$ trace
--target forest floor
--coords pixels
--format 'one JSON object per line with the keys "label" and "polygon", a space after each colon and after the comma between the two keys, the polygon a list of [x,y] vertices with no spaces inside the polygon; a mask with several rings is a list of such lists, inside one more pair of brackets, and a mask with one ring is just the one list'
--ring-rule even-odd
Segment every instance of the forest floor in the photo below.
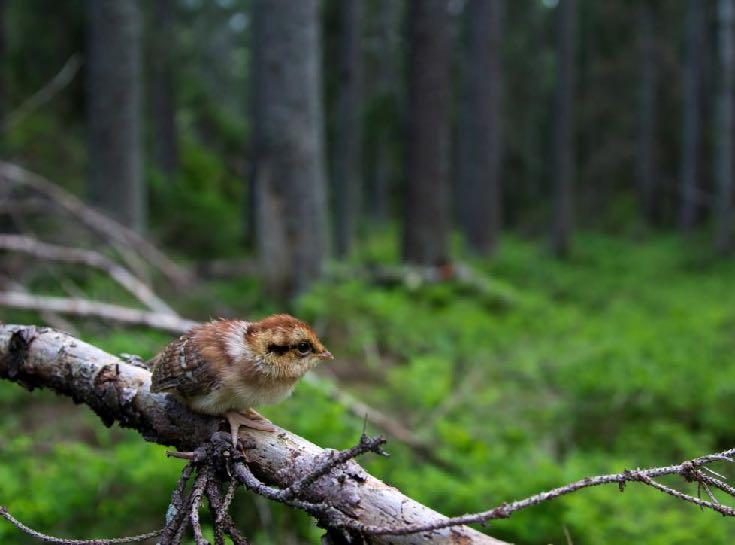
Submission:
{"label": "forest floor", "polygon": [[[432,447],[439,465],[395,441],[388,442],[391,458],[362,460],[373,473],[417,499],[449,515],[477,511],[585,476],[641,466],[669,464],[735,445],[735,261],[713,259],[706,245],[674,236],[656,236],[642,242],[583,233],[569,262],[555,261],[541,245],[514,238],[505,239],[494,261],[471,263],[485,281],[482,291],[461,282],[413,285],[376,283],[367,278],[324,282],[294,303],[293,313],[313,323],[337,359],[324,370],[346,390],[396,419]],[[30,392],[0,381],[0,504],[37,529],[72,537],[115,537],[159,528],[181,463],[164,457],[164,448],[146,443],[130,430],[106,429],[90,411],[45,392]],[[650,544],[733,543],[735,522],[631,484],[622,495],[615,486],[586,490],[494,523],[486,530],[498,537],[522,544],[567,543],[565,528],[574,543],[601,544],[633,542]],[[362,429],[362,420],[331,400],[318,386],[303,382],[288,401],[262,411],[279,424],[323,446],[341,449],[354,443]],[[236,516],[255,544],[317,543],[319,532],[306,516],[240,493]],[[183,314],[203,312],[212,293],[248,318],[279,310],[262,298],[257,281],[213,282],[181,304]],[[112,352],[150,356],[169,339],[165,334],[133,329],[121,330],[89,322],[79,323],[83,338]],[[354,267],[390,262],[396,250],[379,237],[350,262]],[[0,543],[11,545],[28,542],[9,525],[0,524]],[[0,311],[1,320],[35,324],[40,319],[31,313]],[[109,285],[86,277],[84,285],[95,295],[104,296]]]}

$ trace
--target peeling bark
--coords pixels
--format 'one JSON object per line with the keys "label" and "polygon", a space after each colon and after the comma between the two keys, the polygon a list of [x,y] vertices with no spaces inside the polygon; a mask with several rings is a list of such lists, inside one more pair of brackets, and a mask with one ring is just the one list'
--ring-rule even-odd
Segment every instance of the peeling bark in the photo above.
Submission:
{"label": "peeling bark", "polygon": [[[73,337],[49,328],[17,325],[1,325],[0,330],[0,378],[17,382],[27,388],[48,388],[87,405],[110,427],[116,421],[120,426],[135,429],[148,441],[173,446],[181,450],[192,450],[209,439],[222,422],[218,419],[194,414],[169,395],[150,393],[150,373],[145,369],[126,363],[103,351]],[[355,462],[349,462],[316,481],[309,489],[310,500],[327,502],[353,519],[369,525],[424,524],[443,519],[442,515],[409,498],[396,489],[373,477]],[[330,452],[280,427],[276,432],[262,432],[242,429],[241,435],[254,442],[254,448],[247,451],[248,467],[266,484],[286,487],[318,464]],[[501,544],[504,543],[467,527],[455,527],[436,531],[402,536],[381,535],[368,537],[369,542],[377,544]]]}

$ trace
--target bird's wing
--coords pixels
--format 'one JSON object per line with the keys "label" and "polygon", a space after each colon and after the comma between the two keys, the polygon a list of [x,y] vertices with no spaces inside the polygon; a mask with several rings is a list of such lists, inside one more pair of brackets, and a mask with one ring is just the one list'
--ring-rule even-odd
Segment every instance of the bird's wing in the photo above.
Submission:
{"label": "bird's wing", "polygon": [[150,363],[153,368],[151,390],[153,392],[174,392],[186,397],[190,397],[205,393],[211,390],[216,380],[216,376],[212,367],[200,354],[193,339],[193,335],[189,334],[171,342]]}

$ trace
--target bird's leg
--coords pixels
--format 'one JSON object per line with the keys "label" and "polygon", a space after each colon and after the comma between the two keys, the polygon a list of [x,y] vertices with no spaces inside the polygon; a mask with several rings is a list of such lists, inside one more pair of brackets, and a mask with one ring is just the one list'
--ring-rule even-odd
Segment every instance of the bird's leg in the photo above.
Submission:
{"label": "bird's leg", "polygon": [[242,413],[238,412],[229,412],[225,414],[230,427],[232,438],[233,447],[237,448],[237,444],[239,428],[242,426],[261,431],[275,431],[275,427],[264,417],[251,409]]}
{"label": "bird's leg", "polygon": [[258,427],[252,426],[248,426],[262,431],[275,431],[275,426],[271,422],[271,421],[256,411],[252,408],[250,408],[245,411],[240,414],[242,414],[249,419],[256,422]]}

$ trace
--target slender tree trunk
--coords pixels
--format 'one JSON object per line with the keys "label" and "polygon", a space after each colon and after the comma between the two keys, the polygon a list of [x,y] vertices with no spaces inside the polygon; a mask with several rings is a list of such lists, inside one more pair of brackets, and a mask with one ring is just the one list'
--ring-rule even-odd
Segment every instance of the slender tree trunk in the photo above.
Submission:
{"label": "slender tree trunk", "polygon": [[687,21],[686,52],[683,87],[684,91],[682,137],[679,221],[679,226],[686,231],[695,225],[698,218],[698,199],[700,170],[701,116],[701,61],[703,49],[704,3],[699,0],[689,0]]}
{"label": "slender tree trunk", "polygon": [[175,0],[155,0],[153,7],[152,27],[150,35],[152,50],[151,60],[150,101],[153,140],[152,144],[153,160],[155,167],[170,179],[175,176],[179,168],[179,156],[176,123],[176,89],[174,81],[175,42],[176,38],[174,27],[176,5]]}
{"label": "slender tree trunk", "polygon": [[407,184],[403,249],[404,258],[410,262],[429,265],[444,262],[449,256],[450,207],[448,202],[449,112],[450,26],[446,0],[412,0],[410,6],[410,43]]}
{"label": "slender tree trunk", "polygon": [[337,256],[343,256],[350,252],[361,210],[362,197],[361,162],[361,108],[362,88],[361,83],[362,61],[362,26],[363,0],[342,0],[340,4],[341,16],[340,85],[337,108],[338,123],[335,147],[333,185],[335,192],[335,233]]}
{"label": "slender tree trunk", "polygon": [[253,64],[254,177],[257,223],[257,244],[265,275],[273,293],[300,292],[320,276],[327,253],[327,230],[323,119],[321,96],[321,68],[319,6],[317,0],[255,0],[253,14]]}
{"label": "slender tree trunk", "polygon": [[[7,88],[8,67],[7,44],[6,38],[7,34],[6,23],[7,4],[5,0],[0,0],[0,127],[4,127],[6,120],[6,115],[8,111],[7,99],[8,95]],[[18,231],[18,227],[12,215],[0,214],[0,232],[7,233],[13,233]],[[6,146],[6,139],[0,134],[0,155],[5,156]],[[6,198],[8,189],[0,192],[0,202]]]}
{"label": "slender tree trunk", "polygon": [[496,246],[501,224],[501,178],[502,144],[500,110],[502,71],[500,50],[502,23],[503,0],[485,0],[469,3],[465,11],[468,39],[463,66],[464,97],[461,103],[458,160],[458,169],[460,222],[471,249],[480,255],[490,255]]}
{"label": "slender tree trunk", "polygon": [[657,68],[655,34],[655,18],[650,0],[642,0],[638,6],[638,19],[640,76],[636,164],[636,179],[639,198],[640,214],[645,223],[652,224],[657,220],[657,174],[655,141],[657,105],[656,100]]}
{"label": "slender tree trunk", "polygon": [[88,0],[89,31],[88,36],[88,99],[89,190],[92,202],[125,225],[140,231],[144,230],[146,203],[142,174],[140,130],[140,88],[141,84],[140,61],[140,15],[137,0]]}
{"label": "slender tree trunk", "polygon": [[732,0],[719,0],[718,5],[720,73],[718,100],[718,135],[716,160],[717,197],[716,206],[717,225],[716,234],[716,247],[719,252],[724,254],[732,251],[733,239],[733,155],[735,120],[733,108],[735,96],[734,80],[735,58],[733,28],[735,17],[735,7]]}
{"label": "slender tree trunk", "polygon": [[8,72],[7,41],[7,30],[6,26],[7,12],[7,5],[6,0],[0,0],[0,126],[5,125],[6,115],[8,111],[7,99],[8,95],[7,84]]}
{"label": "slender tree trunk", "polygon": [[370,101],[378,106],[372,111],[374,118],[372,125],[368,124],[365,160],[368,186],[367,203],[371,219],[378,224],[384,224],[390,217],[391,191],[401,174],[396,166],[397,147],[396,136],[401,127],[401,123],[395,120],[402,118],[399,106],[402,102],[403,78],[401,67],[401,25],[405,4],[403,0],[379,0],[375,3],[377,11],[375,15],[377,30],[372,44],[379,58],[373,74],[364,79],[364,88],[371,91]]}
{"label": "slender tree trunk", "polygon": [[576,11],[576,0],[559,0],[557,7],[557,77],[556,84],[553,154],[555,186],[553,227],[552,232],[552,249],[557,256],[564,257],[570,253],[573,228],[573,195],[575,170],[574,159],[574,130],[573,107],[575,82],[574,75],[574,42]]}

